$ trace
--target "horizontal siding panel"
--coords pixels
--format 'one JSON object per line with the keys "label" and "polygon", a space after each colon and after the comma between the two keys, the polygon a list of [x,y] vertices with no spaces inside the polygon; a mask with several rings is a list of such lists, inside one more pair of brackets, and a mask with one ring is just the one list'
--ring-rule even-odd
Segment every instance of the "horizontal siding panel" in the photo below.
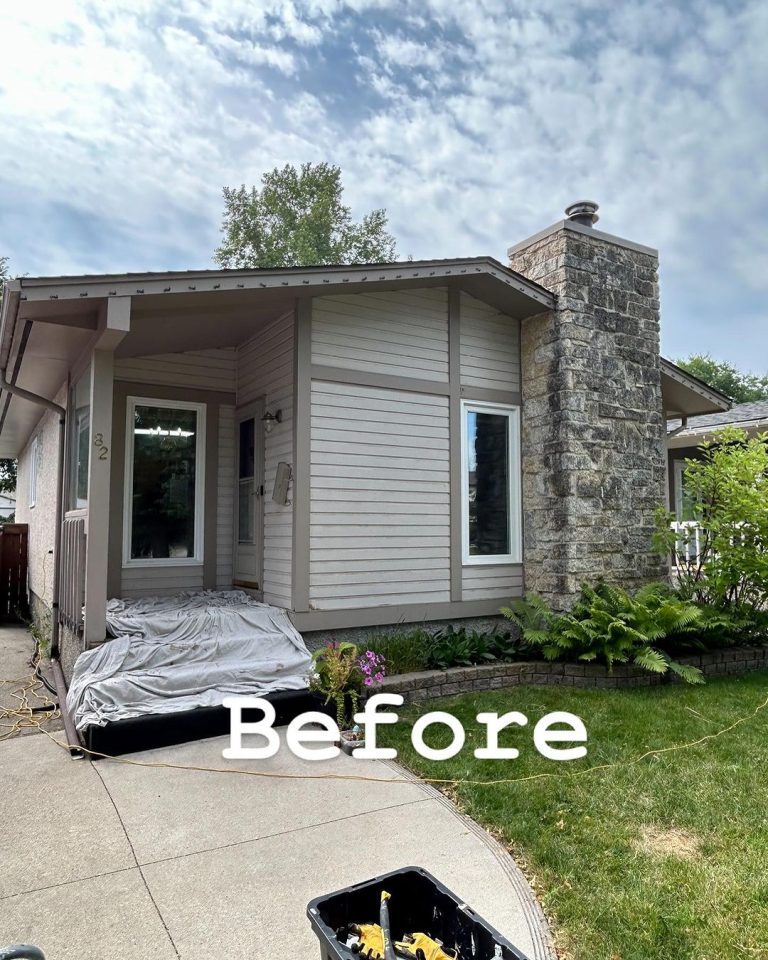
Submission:
{"label": "horizontal siding panel", "polygon": [[493,307],[462,293],[461,304],[460,368],[462,385],[518,392],[520,388],[520,329],[519,322],[500,313]]}
{"label": "horizontal siding panel", "polygon": [[429,381],[446,382],[448,378],[448,304],[447,289],[441,288],[422,291],[389,291],[378,296],[363,294],[315,298],[313,302],[312,329],[312,363],[352,370],[418,378]]}
{"label": "horizontal siding panel", "polygon": [[122,569],[121,595],[128,598],[155,595],[171,595],[186,590],[199,590],[203,588],[203,565],[191,565],[187,567],[170,566],[136,567]]}
{"label": "horizontal siding panel", "polygon": [[186,386],[223,392],[234,392],[236,385],[236,355],[234,349],[220,349],[216,350],[194,351],[115,360],[115,379],[140,383],[174,386]]}
{"label": "horizontal siding panel", "polygon": [[[324,610],[448,600],[450,592],[449,550],[450,536],[448,406],[446,398],[362,386],[317,382],[313,384],[311,449],[310,608]],[[345,429],[339,429],[338,411],[354,410],[355,419],[345,419]]]}
{"label": "horizontal siding panel", "polygon": [[479,564],[463,566],[462,571],[462,596],[464,600],[496,599],[504,601],[510,598],[521,596],[523,592],[523,566],[518,564],[510,565],[499,565]]}
{"label": "horizontal siding panel", "polygon": [[416,593],[403,596],[399,594],[370,597],[371,602],[366,602],[365,597],[356,596],[350,597],[321,598],[313,599],[310,603],[310,609],[318,611],[341,610],[345,609],[352,610],[365,607],[384,607],[399,606],[403,601],[411,604],[422,603],[426,604],[448,602],[450,598],[449,589],[443,589],[427,592]]}

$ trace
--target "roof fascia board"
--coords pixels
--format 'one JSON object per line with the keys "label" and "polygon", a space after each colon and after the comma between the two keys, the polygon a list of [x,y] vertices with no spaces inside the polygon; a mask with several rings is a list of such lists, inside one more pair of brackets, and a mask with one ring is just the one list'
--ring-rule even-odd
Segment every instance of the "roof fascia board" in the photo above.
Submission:
{"label": "roof fascia board", "polygon": [[564,219],[559,221],[512,246],[509,247],[507,252],[510,257],[519,251],[524,249],[561,231],[566,230],[592,238],[597,239],[644,254],[654,257],[658,257],[658,250],[652,247],[640,244],[596,229],[573,221]]}
{"label": "roof fascia board", "polygon": [[732,408],[732,400],[724,394],[695,377],[665,358],[661,358],[661,365],[662,373],[714,403],[721,405],[723,412]]}
{"label": "roof fascia board", "polygon": [[204,271],[193,273],[144,274],[97,277],[68,277],[31,279],[22,281],[21,299],[29,302],[100,297],[151,295],[194,292],[298,289],[315,293],[329,285],[401,282],[405,283],[459,279],[469,276],[487,275],[549,309],[554,308],[555,298],[550,291],[512,271],[490,257],[445,261],[428,261],[378,265],[359,265],[249,271]]}

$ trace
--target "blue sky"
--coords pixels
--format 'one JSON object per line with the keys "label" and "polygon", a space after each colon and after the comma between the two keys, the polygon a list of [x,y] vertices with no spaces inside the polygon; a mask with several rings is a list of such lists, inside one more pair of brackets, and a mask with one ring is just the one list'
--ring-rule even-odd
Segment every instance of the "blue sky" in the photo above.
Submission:
{"label": "blue sky", "polygon": [[664,349],[668,357],[703,350],[760,372],[768,371],[768,56],[768,4],[762,2],[671,3],[661,0],[527,0],[422,0],[418,4],[369,0],[173,0],[10,0],[4,6],[0,88],[0,253],[11,256],[11,270],[35,274],[208,267],[219,236],[222,185],[255,184],[264,171],[280,164],[327,160],[343,167],[347,201],[358,217],[372,207],[386,206],[401,255],[415,258],[491,254],[503,260],[507,246],[559,219],[566,204],[585,197],[601,203],[600,228],[660,248]]}

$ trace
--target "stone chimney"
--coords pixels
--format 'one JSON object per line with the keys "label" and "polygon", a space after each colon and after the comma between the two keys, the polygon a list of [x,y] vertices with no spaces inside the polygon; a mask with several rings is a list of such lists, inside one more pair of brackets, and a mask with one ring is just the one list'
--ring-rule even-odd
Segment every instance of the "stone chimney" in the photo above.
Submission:
{"label": "stone chimney", "polygon": [[521,340],[524,555],[526,589],[540,593],[557,608],[569,607],[581,583],[599,578],[631,588],[667,576],[667,565],[652,549],[655,509],[665,503],[665,426],[662,411],[659,339],[658,256],[655,250],[596,230],[598,204],[586,200],[567,207],[565,220],[508,249],[511,268],[557,294],[557,309],[523,321]]}

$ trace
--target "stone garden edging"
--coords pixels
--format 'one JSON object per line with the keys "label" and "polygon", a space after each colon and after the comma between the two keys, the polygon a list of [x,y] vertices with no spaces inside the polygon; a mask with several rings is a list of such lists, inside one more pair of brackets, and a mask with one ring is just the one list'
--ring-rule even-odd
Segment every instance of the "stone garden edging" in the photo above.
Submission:
{"label": "stone garden edging", "polygon": [[[632,688],[659,685],[678,681],[674,675],[659,675],[626,665],[616,665],[611,672],[601,665],[540,661],[501,663],[393,675],[385,678],[379,692],[401,693],[406,703],[459,695],[472,692],[502,689],[520,685],[558,685],[582,688]],[[706,677],[732,676],[768,668],[768,646],[762,647],[739,647],[676,658],[682,663],[699,667]]]}

